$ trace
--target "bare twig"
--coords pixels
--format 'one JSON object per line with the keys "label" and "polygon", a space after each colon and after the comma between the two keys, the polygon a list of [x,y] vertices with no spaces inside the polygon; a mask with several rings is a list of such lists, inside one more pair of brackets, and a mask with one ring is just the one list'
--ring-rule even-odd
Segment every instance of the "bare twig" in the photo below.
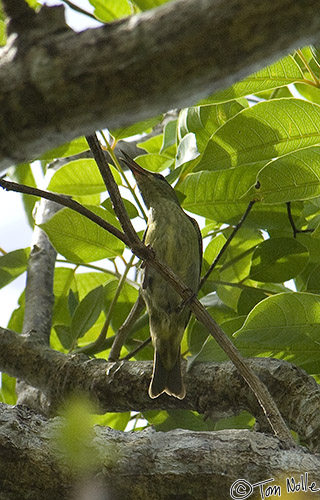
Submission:
{"label": "bare twig", "polygon": [[[144,307],[144,302],[140,293],[136,302],[132,308],[128,316],[125,321],[121,326],[118,331],[111,349],[109,356],[109,361],[114,361],[118,359],[120,354],[121,349],[132,327],[136,321],[140,313]],[[139,350],[143,347],[139,346]]]}
{"label": "bare twig", "polygon": [[287,208],[287,213],[289,221],[293,231],[293,237],[296,238],[296,235],[300,233],[308,233],[306,232],[312,233],[314,229],[310,229],[300,230],[296,227],[292,214],[291,209],[291,202],[287,202],[286,204]]}
{"label": "bare twig", "polygon": [[241,218],[234,228],[232,232],[229,236],[221,249],[211,265],[208,270],[202,278],[200,282],[199,289],[200,290],[212,272],[225,251],[236,234],[244,222],[251,210],[255,202],[254,201],[250,201],[246,210]]}
{"label": "bare twig", "polygon": [[125,356],[122,359],[121,357],[121,361],[124,360],[128,360],[135,356],[138,352],[148,345],[151,341],[151,336],[144,341],[135,349],[130,352]]}

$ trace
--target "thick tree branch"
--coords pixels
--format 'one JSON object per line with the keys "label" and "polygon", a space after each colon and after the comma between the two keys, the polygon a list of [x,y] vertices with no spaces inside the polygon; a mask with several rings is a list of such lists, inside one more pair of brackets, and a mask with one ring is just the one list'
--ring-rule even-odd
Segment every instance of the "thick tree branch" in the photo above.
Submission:
{"label": "thick tree branch", "polygon": [[[43,7],[37,17],[31,16],[28,33],[17,24],[12,27],[18,35],[10,39],[0,55],[0,168],[35,158],[53,147],[79,136],[101,128],[118,128],[174,108],[184,107],[195,103],[201,98],[226,87],[294,50],[320,38],[320,19],[317,0],[279,0],[275,2],[236,0],[176,0],[153,10],[98,28],[76,34],[66,28],[59,9]],[[23,38],[19,44],[19,29]]]}
{"label": "thick tree branch", "polygon": [[[43,230],[36,226],[34,229],[31,252],[28,260],[27,281],[25,292],[25,309],[22,333],[31,339],[49,346],[52,321],[52,312],[54,300],[53,287],[54,272],[56,259],[56,251],[52,246],[47,235]],[[17,381],[16,392],[17,390],[19,404],[26,404],[37,411],[41,409],[45,414],[47,410],[47,403],[40,392],[27,384],[23,381]],[[62,206],[50,201],[42,199],[37,209],[36,218],[36,223],[39,224],[44,222],[54,215]]]}
{"label": "thick tree branch", "polygon": [[[112,363],[101,360],[90,359],[83,355],[66,355],[29,340],[11,331],[0,328],[0,370],[19,378],[42,390],[51,403],[53,413],[73,393],[82,393],[91,398],[99,412],[122,412],[130,410],[144,411],[152,409],[187,409],[196,411],[214,419],[235,415],[242,410],[247,410],[259,420],[264,418],[262,411],[253,393],[247,389],[247,385],[231,362],[219,363],[198,363],[185,376],[187,387],[187,397],[181,401],[164,395],[154,400],[148,398],[147,391],[152,368],[152,362],[118,362]],[[320,390],[314,379],[300,369],[281,360],[267,359],[248,359],[248,364],[267,385],[289,427],[297,432],[302,440],[314,451],[320,451]]]}
{"label": "thick tree branch", "polygon": [[[310,454],[301,448],[283,451],[277,439],[254,432],[239,430],[227,430],[216,432],[195,432],[178,429],[167,433],[157,432],[151,429],[133,433],[123,433],[107,427],[95,427],[92,444],[97,463],[94,474],[85,473],[78,476],[67,460],[57,461],[57,456],[63,457],[63,451],[54,438],[64,419],[58,418],[47,421],[24,407],[11,408],[6,405],[0,405],[0,448],[6,459],[0,462],[1,493],[6,500],[34,500],[64,500],[68,498],[86,499],[99,498],[118,500],[171,500],[178,497],[187,500],[230,500],[230,486],[241,477],[245,486],[269,479],[274,478],[268,485],[279,484],[282,492],[286,492],[286,476],[300,482],[302,473],[308,480],[310,487],[313,480],[320,488],[320,456]],[[255,488],[254,493],[258,495],[259,489]],[[82,487],[88,494],[81,493]]]}

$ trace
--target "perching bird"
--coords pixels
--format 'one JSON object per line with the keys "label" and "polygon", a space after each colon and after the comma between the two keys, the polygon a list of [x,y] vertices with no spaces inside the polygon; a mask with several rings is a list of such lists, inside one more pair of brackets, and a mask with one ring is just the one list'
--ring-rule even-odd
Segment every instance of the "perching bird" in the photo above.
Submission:
{"label": "perching bird", "polygon": [[[202,255],[202,242],[201,235],[197,222],[186,214],[181,207],[175,191],[161,174],[151,172],[144,169],[123,152],[125,157],[124,162],[132,171],[144,201],[149,210],[147,226],[144,243],[152,247],[157,258],[165,263],[196,293],[198,292]],[[146,265],[143,270],[142,281],[142,293],[149,315],[150,332],[154,349],[154,361],[152,378],[149,389],[149,396],[154,399],[163,393],[181,399],[185,398],[186,390],[181,374],[180,357],[180,344],[190,316],[188,305],[181,307],[182,299],[166,281],[150,266]]]}

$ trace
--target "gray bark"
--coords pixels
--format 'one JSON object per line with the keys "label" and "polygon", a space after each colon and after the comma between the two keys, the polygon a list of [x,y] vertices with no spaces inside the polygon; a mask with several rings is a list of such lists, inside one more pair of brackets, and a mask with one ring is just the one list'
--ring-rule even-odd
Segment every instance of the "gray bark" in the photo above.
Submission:
{"label": "gray bark", "polygon": [[[90,359],[83,355],[65,355],[10,331],[0,328],[0,370],[19,378],[31,385],[42,390],[51,404],[51,415],[72,394],[82,393],[91,399],[100,413],[113,412],[180,409],[194,410],[214,420],[228,416],[236,415],[242,410],[246,410],[256,417],[261,427],[266,428],[265,420],[260,407],[254,395],[231,362],[217,363],[200,363],[194,366],[190,372],[185,375],[187,390],[187,397],[181,401],[164,395],[152,401],[148,396],[147,391],[152,369],[152,362],[119,362],[109,363],[103,360]],[[267,386],[289,428],[295,430],[312,451],[319,451],[320,441],[320,388],[313,378],[309,376],[302,370],[281,360],[257,358],[248,361],[249,365]]]}
{"label": "gray bark", "polygon": [[[95,500],[178,500],[219,500],[230,499],[230,487],[238,478],[249,483],[241,483],[248,489],[254,483],[274,478],[267,486],[279,485],[283,496],[286,489],[286,478],[294,478],[297,483],[301,481],[301,474],[308,473],[308,487],[314,480],[320,488],[320,458],[301,448],[284,450],[276,438],[245,430],[228,430],[213,432],[195,432],[178,429],[169,433],[157,432],[151,429],[133,433],[126,433],[99,426],[94,427],[91,454],[89,448],[84,451],[87,457],[96,456],[91,468],[88,463],[86,475],[72,466],[66,457],[64,447],[55,439],[64,422],[60,416],[48,421],[22,406],[11,408],[1,403],[0,411],[0,500],[64,500],[68,499]],[[253,498],[260,498],[259,487],[255,487]]]}
{"label": "gray bark", "polygon": [[28,22],[19,22],[12,8],[11,36],[6,47],[0,52],[0,170],[11,164],[32,160],[47,150],[81,135],[106,127],[112,129],[125,126],[174,108],[189,106],[212,93],[228,86],[296,49],[319,39],[320,29],[319,6],[317,0],[279,0],[275,2],[236,0],[176,0],[158,8],[99,28],[76,33],[66,27],[61,9],[44,7],[37,16],[30,15]]}

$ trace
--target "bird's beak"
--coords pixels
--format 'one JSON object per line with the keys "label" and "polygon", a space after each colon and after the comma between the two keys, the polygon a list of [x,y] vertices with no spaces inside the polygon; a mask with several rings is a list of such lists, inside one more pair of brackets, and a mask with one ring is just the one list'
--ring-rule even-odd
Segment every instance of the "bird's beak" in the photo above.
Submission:
{"label": "bird's beak", "polygon": [[120,158],[127,166],[132,172],[133,173],[135,177],[141,175],[146,176],[150,173],[144,169],[122,150],[121,151],[121,152],[124,157],[125,158]]}

